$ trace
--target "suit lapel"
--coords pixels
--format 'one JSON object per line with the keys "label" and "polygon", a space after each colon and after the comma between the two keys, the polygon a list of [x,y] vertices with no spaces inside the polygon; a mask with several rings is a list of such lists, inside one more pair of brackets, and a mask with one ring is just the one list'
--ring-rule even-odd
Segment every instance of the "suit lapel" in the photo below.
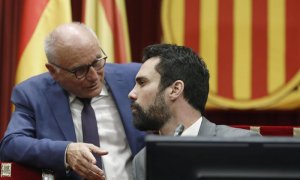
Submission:
{"label": "suit lapel", "polygon": [[202,115],[202,120],[199,131],[198,136],[202,136],[207,137],[216,136],[216,128],[215,124],[214,124],[209,121],[203,116]]}
{"label": "suit lapel", "polygon": [[105,74],[105,76],[106,84],[108,89],[111,93],[115,102],[117,107],[120,114],[123,125],[124,125],[128,124],[126,123],[131,117],[128,116],[130,109],[127,107],[130,107],[130,103],[126,94],[128,87],[124,82],[122,74],[121,74],[116,71],[111,71],[111,68],[109,72],[108,70]]}
{"label": "suit lapel", "polygon": [[76,141],[76,137],[75,133],[74,126],[70,110],[69,103],[68,95],[66,95],[65,91],[53,80],[49,85],[48,91],[45,94],[48,102],[53,114],[54,114],[55,119],[59,126],[61,131],[65,137],[66,140],[71,141]]}
{"label": "suit lapel", "polygon": [[[105,79],[108,90],[112,95],[118,109],[119,110],[122,121],[124,120],[122,119],[127,117],[123,117],[123,114],[127,114],[129,113],[124,113],[129,109],[126,109],[127,105],[128,105],[127,103],[125,107],[120,108],[121,105],[125,106],[124,105],[123,103],[128,101],[127,98],[127,96],[124,96],[124,92],[125,93],[127,88],[125,84],[124,82],[123,84],[123,76],[115,70],[110,69],[105,72]],[[124,110],[125,109],[127,110]]]}
{"label": "suit lapel", "polygon": [[137,143],[138,145],[136,138],[137,140],[136,134],[137,130],[133,127],[132,120],[132,116],[130,106],[130,101],[128,98],[128,93],[132,90],[128,88],[132,87],[130,85],[125,83],[124,80],[124,74],[123,74],[116,69],[111,68],[108,66],[106,66],[105,71],[105,76],[106,84],[108,89],[111,93],[118,109],[122,123],[123,124],[127,139],[132,152],[132,154],[136,154],[138,150]]}

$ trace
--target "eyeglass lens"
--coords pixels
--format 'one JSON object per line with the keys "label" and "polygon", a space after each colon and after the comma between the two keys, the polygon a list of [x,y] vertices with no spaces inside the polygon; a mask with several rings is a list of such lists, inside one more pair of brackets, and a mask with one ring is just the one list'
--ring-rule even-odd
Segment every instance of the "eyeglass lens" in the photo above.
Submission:
{"label": "eyeglass lens", "polygon": [[92,67],[97,71],[101,70],[105,63],[105,59],[97,59],[99,60],[95,60],[92,64],[88,65],[86,65],[79,67],[75,70],[75,74],[77,78],[82,78],[87,74],[90,69],[90,67]]}

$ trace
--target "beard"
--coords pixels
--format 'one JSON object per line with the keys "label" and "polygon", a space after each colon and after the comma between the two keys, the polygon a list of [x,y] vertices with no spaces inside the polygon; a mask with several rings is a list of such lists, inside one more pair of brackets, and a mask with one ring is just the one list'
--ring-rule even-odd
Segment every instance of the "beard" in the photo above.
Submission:
{"label": "beard", "polygon": [[156,131],[160,130],[163,126],[170,118],[171,117],[169,109],[165,102],[163,98],[162,93],[158,93],[160,94],[156,95],[155,100],[153,105],[150,105],[148,110],[144,110],[138,103],[134,102],[132,103],[131,108],[136,110],[132,112],[133,116],[133,123],[135,127],[136,128],[142,131]]}

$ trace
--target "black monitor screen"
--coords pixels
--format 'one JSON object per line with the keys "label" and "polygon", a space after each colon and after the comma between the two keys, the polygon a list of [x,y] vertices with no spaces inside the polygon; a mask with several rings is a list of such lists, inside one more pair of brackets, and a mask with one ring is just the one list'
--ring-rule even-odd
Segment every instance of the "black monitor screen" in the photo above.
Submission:
{"label": "black monitor screen", "polygon": [[147,180],[219,180],[230,180],[245,179],[249,180],[266,179],[300,179],[300,139],[290,137],[286,138],[282,137],[263,137],[241,138],[224,138],[184,137],[148,136],[146,139],[146,174]]}

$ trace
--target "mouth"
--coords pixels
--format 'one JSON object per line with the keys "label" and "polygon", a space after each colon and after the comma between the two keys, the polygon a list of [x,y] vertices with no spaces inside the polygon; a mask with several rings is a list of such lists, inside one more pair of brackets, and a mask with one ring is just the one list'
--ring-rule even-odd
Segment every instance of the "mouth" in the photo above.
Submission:
{"label": "mouth", "polygon": [[137,110],[136,106],[133,104],[131,104],[131,110],[132,112]]}
{"label": "mouth", "polygon": [[134,114],[139,112],[140,110],[140,108],[138,104],[136,103],[132,103],[131,106],[131,112]]}
{"label": "mouth", "polygon": [[96,83],[90,86],[88,86],[88,89],[93,90],[98,88],[98,84]]}
{"label": "mouth", "polygon": [[135,108],[131,108],[132,113],[138,112],[137,111],[137,109]]}

